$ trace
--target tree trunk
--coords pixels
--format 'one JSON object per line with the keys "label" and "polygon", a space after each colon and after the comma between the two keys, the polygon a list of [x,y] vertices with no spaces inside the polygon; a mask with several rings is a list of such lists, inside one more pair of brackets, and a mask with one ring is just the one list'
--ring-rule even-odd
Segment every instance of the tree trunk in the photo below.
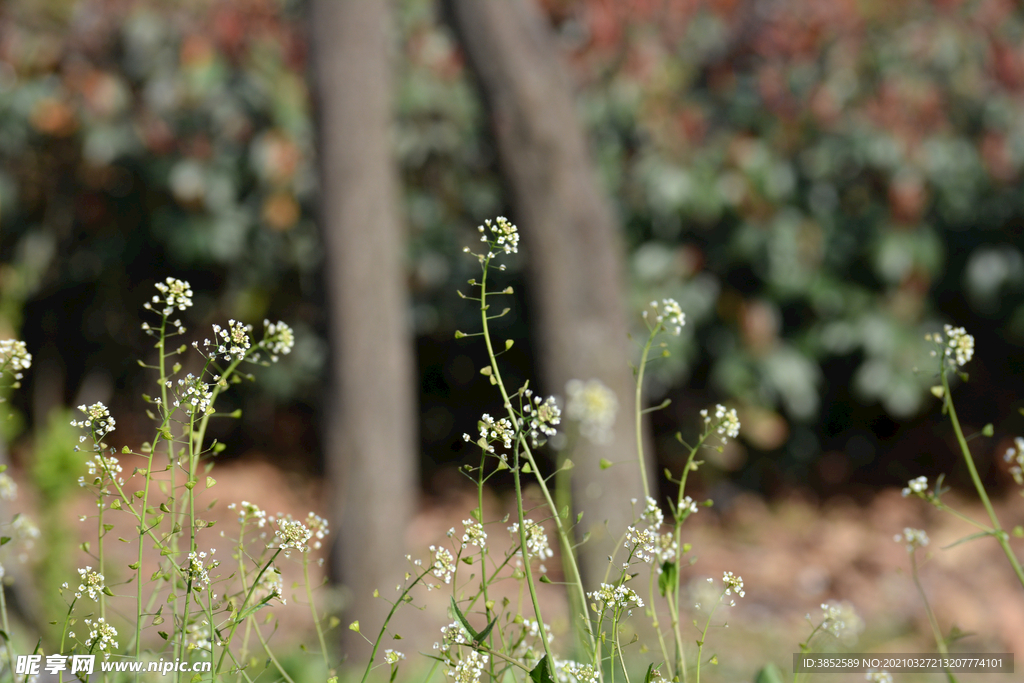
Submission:
{"label": "tree trunk", "polygon": [[[416,497],[416,468],[414,364],[409,326],[399,190],[390,137],[392,117],[388,3],[384,0],[313,0],[312,5],[312,62],[317,76],[320,140],[322,233],[326,252],[325,271],[332,353],[331,397],[325,416],[325,454],[329,486],[333,497],[332,520],[339,535],[332,555],[334,572],[351,591],[345,622],[360,619],[365,632],[377,629],[385,614],[384,605],[371,597],[375,588],[385,591],[403,580],[404,535]],[[358,635],[343,628],[344,647],[351,662],[365,661],[370,649]]]}
{"label": "tree trunk", "polygon": [[[580,548],[583,571],[591,584],[603,576],[617,539],[634,519],[630,499],[643,497],[640,469],[636,466],[635,423],[631,416],[636,386],[627,364],[633,353],[627,340],[622,239],[611,207],[600,188],[581,125],[577,118],[570,86],[548,27],[532,2],[521,0],[447,0],[446,8],[487,102],[504,172],[513,191],[519,226],[523,234],[540,321],[540,365],[548,391],[562,393],[568,379],[600,379],[616,393],[620,410],[611,442],[600,447],[583,441],[574,453],[573,496],[577,509],[585,512],[579,533],[591,531],[591,540]],[[599,471],[601,457],[620,464],[608,472]]]}

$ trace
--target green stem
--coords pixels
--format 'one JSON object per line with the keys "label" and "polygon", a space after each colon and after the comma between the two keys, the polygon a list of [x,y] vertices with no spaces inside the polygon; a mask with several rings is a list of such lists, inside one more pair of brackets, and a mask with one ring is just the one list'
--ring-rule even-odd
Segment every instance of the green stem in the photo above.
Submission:
{"label": "green stem", "polygon": [[637,374],[635,396],[635,433],[637,457],[645,496],[645,500],[651,496],[645,463],[642,433],[642,390],[645,370],[650,350],[655,337],[662,327],[661,323],[657,323],[648,338],[643,349]]}
{"label": "green stem", "polygon": [[392,606],[382,625],[379,633],[373,644],[371,655],[368,660],[366,668],[361,679],[361,683],[366,683],[372,669],[373,663],[380,644],[383,638],[386,633],[387,627],[393,617],[399,606],[406,601],[406,597],[414,586],[418,584],[431,570],[429,566],[420,574],[404,589],[399,597]]}
{"label": "green stem", "polygon": [[1020,583],[1024,588],[1024,570],[1009,546],[1008,535],[1002,529],[993,507],[978,473],[955,411],[947,374],[944,370],[941,375],[944,391],[945,401],[955,433],[968,469],[975,487],[992,523],[995,537],[1011,565]]}
{"label": "green stem", "polygon": [[326,668],[330,670],[330,665],[328,657],[328,652],[320,620],[313,597],[309,574],[309,552],[303,554],[303,570],[307,597],[312,615],[322,653],[323,660]]}
{"label": "green stem", "polygon": [[[910,557],[911,561],[912,579],[921,597],[933,634],[937,648],[942,655],[948,655],[948,649],[935,616],[931,608],[926,594],[920,580],[915,553],[911,550]],[[956,683],[956,679],[953,676],[948,667],[944,667],[947,676],[947,680],[951,683]]]}

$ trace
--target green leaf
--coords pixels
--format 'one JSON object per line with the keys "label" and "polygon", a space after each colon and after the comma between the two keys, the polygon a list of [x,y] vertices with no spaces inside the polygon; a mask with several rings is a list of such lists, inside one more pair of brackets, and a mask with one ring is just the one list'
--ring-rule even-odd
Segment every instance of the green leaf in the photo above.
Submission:
{"label": "green leaf", "polygon": [[612,462],[602,457],[599,462],[599,466],[601,470],[607,469],[613,466]]}
{"label": "green leaf", "polygon": [[481,643],[485,641],[489,635],[491,631],[497,622],[497,618],[495,618],[478,634],[478,638],[477,642]]}
{"label": "green leaf", "polygon": [[759,670],[754,679],[754,683],[784,683],[782,672],[776,664],[772,663],[768,663]]}
{"label": "green leaf", "polygon": [[966,542],[990,536],[992,535],[990,532],[982,531],[967,536],[957,540],[950,544],[942,547],[943,550],[951,548]]}
{"label": "green leaf", "polygon": [[548,658],[544,657],[530,672],[530,677],[533,683],[556,683],[552,675]]}
{"label": "green leaf", "polygon": [[168,639],[168,635],[167,633],[162,631],[158,631],[158,635],[163,639],[166,640]]}
{"label": "green leaf", "polygon": [[664,598],[670,588],[676,586],[678,582],[678,565],[673,561],[665,561],[661,567],[661,572],[658,578],[658,588],[660,593]]}
{"label": "green leaf", "polygon": [[644,683],[651,683],[653,678],[654,668],[654,663],[650,663],[644,678]]}
{"label": "green leaf", "polygon": [[450,604],[457,619],[470,636],[472,641],[479,641],[479,635],[472,627],[465,616],[459,608],[453,596],[450,599]]}
{"label": "green leaf", "polygon": [[12,540],[12,538],[8,536],[3,536],[5,537],[0,537],[0,546],[6,545],[8,543]]}

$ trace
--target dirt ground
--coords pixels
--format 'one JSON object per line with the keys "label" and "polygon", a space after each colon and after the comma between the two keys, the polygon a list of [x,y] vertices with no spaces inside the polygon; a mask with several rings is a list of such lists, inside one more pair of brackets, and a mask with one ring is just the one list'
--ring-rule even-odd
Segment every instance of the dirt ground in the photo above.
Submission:
{"label": "dirt ground", "polygon": [[[741,494],[725,512],[704,508],[687,522],[683,539],[692,545],[693,565],[684,570],[684,584],[704,576],[719,579],[725,569],[744,577],[746,595],[718,621],[730,626],[711,630],[706,651],[718,654],[719,665],[706,670],[704,681],[751,681],[760,665],[773,660],[786,672],[810,628],[804,616],[820,617],[822,601],[847,600],[855,606],[866,627],[848,651],[922,653],[935,652],[923,603],[910,575],[908,553],[893,537],[907,526],[926,529],[932,543],[918,554],[922,584],[943,632],[954,626],[971,635],[954,645],[961,652],[1024,653],[1024,593],[995,541],[984,539],[942,549],[974,531],[970,526],[894,489],[881,492],[865,507],[840,498],[816,505],[796,498],[768,503],[753,494]],[[219,505],[202,515],[217,525],[201,533],[200,547],[217,548],[223,577],[233,570],[231,534],[237,527],[236,514],[226,508],[230,502],[253,501],[270,513],[285,512],[302,519],[310,509],[325,514],[322,492],[312,483],[295,480],[270,465],[259,461],[216,468],[216,487],[202,494],[204,502],[217,497]],[[475,491],[465,488],[440,499],[426,500],[405,533],[409,554],[427,561],[429,544],[445,542],[448,528],[462,529],[461,522],[476,505]],[[387,645],[407,653],[409,669],[416,669],[417,652],[428,652],[450,619],[447,610],[449,592],[419,592],[416,609],[407,609],[395,626],[404,639]],[[314,645],[298,561],[284,562],[288,606],[273,608],[274,642],[287,651],[299,643]],[[540,585],[543,608],[558,632],[566,630],[568,610],[559,585]],[[1024,501],[1015,495],[995,503],[1006,528],[1024,524]],[[108,585],[116,582],[117,566],[134,561],[128,544],[108,543]],[[344,603],[344,590],[325,586],[316,592],[321,612],[334,610]],[[499,520],[512,509],[512,502],[489,492],[485,502],[485,519]],[[488,527],[493,554],[512,543],[503,523]],[[976,520],[986,518],[980,505],[950,497],[947,502]],[[864,680],[863,674],[820,674],[807,678],[825,683]],[[84,497],[67,503],[70,515],[91,514],[95,506]],[[960,681],[1022,680],[1012,675],[958,675]],[[378,628],[387,607],[382,601],[380,615],[359,615],[367,631]],[[111,534],[132,538],[125,514]],[[924,676],[897,676],[896,681],[944,680],[938,673]],[[79,531],[84,541],[94,532],[94,524],[80,524]],[[315,585],[323,581],[325,569],[314,565],[312,580]],[[558,557],[548,562],[552,579],[559,580]],[[1019,558],[1024,555],[1024,541],[1011,540]],[[69,564],[73,568],[91,563],[84,555]],[[351,652],[351,661],[365,661],[366,652]],[[511,601],[523,600],[515,588],[507,589]]]}

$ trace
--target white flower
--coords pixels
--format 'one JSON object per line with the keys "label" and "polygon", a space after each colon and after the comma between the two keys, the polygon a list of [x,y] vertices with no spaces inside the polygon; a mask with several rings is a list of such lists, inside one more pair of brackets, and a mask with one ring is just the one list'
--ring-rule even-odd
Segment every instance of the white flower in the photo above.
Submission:
{"label": "white flower", "polygon": [[285,550],[286,554],[291,549],[295,549],[301,552],[309,552],[308,542],[314,533],[301,522],[293,519],[289,515],[284,517],[279,517],[276,521],[279,527],[275,532],[275,536],[278,540],[278,547]]}
{"label": "white flower", "polygon": [[[153,296],[153,303],[165,304],[161,312],[164,316],[170,315],[174,309],[183,311],[192,306],[192,300],[193,292],[188,282],[169,277],[163,283],[157,282],[155,286],[162,296]],[[148,303],[145,308],[151,308]]]}
{"label": "white flower", "polygon": [[[488,414],[483,414],[479,428],[480,437],[488,442],[501,440],[506,449],[511,449],[514,432],[512,424],[507,418],[501,418],[496,421]],[[493,448],[489,449],[493,452]]]}
{"label": "white flower", "polygon": [[851,603],[844,601],[840,602],[830,601],[820,605],[823,613],[822,629],[843,641],[855,641],[857,635],[864,629],[864,624]]}
{"label": "white flower", "polygon": [[685,323],[685,314],[676,300],[671,298],[667,298],[662,300],[660,307],[657,301],[652,301],[650,305],[656,312],[655,320],[677,336],[681,334],[681,330]]}
{"label": "white flower", "polygon": [[447,655],[450,651],[453,645],[464,644],[468,642],[463,629],[458,622],[454,622],[441,628],[442,640],[438,643],[434,643],[434,648]]}
{"label": "white flower", "polygon": [[109,411],[103,403],[98,402],[90,406],[81,405],[77,408],[86,415],[85,419],[78,421],[72,421],[71,425],[77,427],[90,430],[94,439],[98,441],[111,432],[115,430],[115,420],[110,415]]}
{"label": "white flower", "polygon": [[656,500],[649,496],[646,499],[646,506],[640,517],[648,523],[652,530],[659,531],[664,522],[664,516],[662,511]]}
{"label": "white flower", "polygon": [[644,602],[634,590],[623,585],[613,585],[602,583],[600,589],[586,594],[592,599],[596,601],[604,608],[610,606],[617,609],[622,609],[629,608],[631,603],[638,607],[644,607]]}
{"label": "white flower", "polygon": [[432,545],[429,548],[434,554],[433,572],[434,576],[443,580],[446,584],[451,583],[452,578],[456,568],[455,561],[450,551],[445,548]]}
{"label": "white flower", "polygon": [[527,400],[523,407],[523,412],[526,418],[533,446],[535,447],[546,437],[554,436],[556,432],[555,426],[561,423],[561,410],[553,396],[546,399],[534,395],[530,389],[524,389],[523,394]]}
{"label": "white flower", "polygon": [[1014,441],[1014,446],[1007,449],[1003,459],[1008,463],[1012,462],[1014,463],[1009,469],[1012,476],[1019,485],[1024,485],[1024,438],[1020,437],[1016,437]]}
{"label": "white flower", "polygon": [[5,473],[0,473],[0,499],[11,501],[15,500],[17,496],[17,484],[10,476]]}
{"label": "white flower", "polygon": [[20,371],[30,368],[32,360],[32,355],[28,353],[26,344],[22,341],[11,339],[0,340],[0,375],[10,367],[13,372],[15,379],[21,379],[22,375]]}
{"label": "white flower", "polygon": [[470,650],[467,656],[461,659],[454,669],[450,669],[446,670],[446,675],[454,679],[455,683],[479,683],[485,667],[489,661],[489,655],[481,653],[475,650]]}
{"label": "white flower", "polygon": [[[508,254],[517,253],[518,249],[519,237],[517,227],[504,217],[499,215],[493,223],[490,219],[484,221],[484,225],[477,228],[481,235],[481,241],[488,243]],[[491,235],[486,234],[489,230]]]}
{"label": "white flower", "polygon": [[737,576],[727,570],[723,575],[723,581],[726,585],[725,595],[730,595],[734,590],[738,597],[745,597],[745,592],[743,589],[743,582],[742,577]]}
{"label": "white flower", "polygon": [[701,410],[700,413],[706,425],[713,425],[716,432],[721,438],[722,444],[727,443],[728,438],[738,438],[741,425],[737,413],[735,409],[726,409],[722,404],[716,404],[714,420],[710,417],[708,410]]}
{"label": "white flower", "polygon": [[79,586],[75,594],[76,598],[81,598],[83,592],[88,594],[91,600],[98,601],[105,587],[103,574],[93,571],[90,565],[77,570],[80,576],[82,582]]}
{"label": "white flower", "polygon": [[925,492],[928,485],[927,477],[923,476],[920,476],[916,478],[909,480],[908,484],[909,485],[902,490],[902,496],[905,497],[914,494],[921,494]]}
{"label": "white flower", "polygon": [[294,346],[294,334],[292,328],[283,322],[272,323],[268,320],[264,320],[264,339],[259,345],[267,350],[270,354],[271,361],[277,362],[279,355],[286,355],[290,353]]}
{"label": "white flower", "polygon": [[106,622],[104,618],[100,617],[95,622],[87,618],[84,621],[85,625],[90,628],[87,644],[89,645],[90,650],[98,650],[104,652],[106,658],[109,658],[110,651],[119,649],[119,644],[115,639],[118,635],[116,629]]}
{"label": "white flower", "polygon": [[[257,527],[262,528],[266,525],[267,517],[266,512],[254,504],[247,501],[241,501],[238,521],[243,524],[252,521],[256,523]],[[236,504],[233,503],[228,506],[229,509],[236,509]]]}
{"label": "white flower", "polygon": [[213,347],[215,356],[220,353],[227,362],[239,358],[243,358],[251,346],[250,335],[253,327],[231,319],[226,329],[214,324],[212,328],[214,332],[214,341],[206,340],[203,344],[208,348]]}
{"label": "white flower", "polygon": [[944,352],[945,357],[949,360],[950,365],[954,367],[962,367],[972,359],[974,351],[975,341],[972,335],[967,334],[963,327],[954,328],[948,324],[944,326],[944,330],[948,339],[946,348]]}
{"label": "white flower", "polygon": [[384,654],[385,660],[389,664],[396,664],[399,660],[403,660],[406,658],[404,654],[398,651],[391,649],[386,649]]}
{"label": "white flower", "polygon": [[463,520],[465,531],[462,537],[462,548],[466,548],[467,545],[474,545],[481,549],[486,548],[486,543],[487,535],[481,523],[471,520]]}
{"label": "white flower", "polygon": [[624,546],[630,550],[636,558],[644,562],[650,562],[656,554],[656,545],[658,542],[658,534],[650,529],[637,530],[635,526],[628,526],[627,531],[626,538]]}
{"label": "white flower", "polygon": [[[524,523],[525,524],[526,546],[528,554],[538,558],[542,561],[553,556],[553,552],[549,545],[548,538],[542,526],[530,519],[526,519]],[[515,523],[507,529],[512,535],[517,537],[519,533],[519,524]]]}
{"label": "white flower", "polygon": [[567,403],[566,414],[569,419],[578,422],[581,435],[597,445],[609,442],[618,406],[615,393],[597,379],[592,379],[586,382],[574,379],[569,381],[566,386]]}
{"label": "white flower", "polygon": [[185,378],[178,380],[177,399],[173,402],[176,407],[183,406],[187,413],[191,415],[201,416],[215,412],[212,405],[213,397],[213,392],[207,383],[203,382],[200,378],[188,373]]}
{"label": "white flower", "polygon": [[582,665],[578,663],[569,661],[565,663],[562,669],[567,673],[575,677],[578,683],[596,683],[598,679],[597,672],[592,664]]}
{"label": "white flower", "polygon": [[219,566],[219,561],[213,560],[208,569],[205,565],[206,552],[196,552],[194,551],[189,553],[186,571],[186,575],[191,582],[193,590],[200,590],[206,588],[210,582],[209,569],[213,569]]}
{"label": "white flower", "polygon": [[898,534],[894,536],[894,541],[898,543],[903,542],[907,542],[907,551],[912,553],[915,548],[927,546],[930,540],[926,532],[923,530],[906,527],[902,535]]}

